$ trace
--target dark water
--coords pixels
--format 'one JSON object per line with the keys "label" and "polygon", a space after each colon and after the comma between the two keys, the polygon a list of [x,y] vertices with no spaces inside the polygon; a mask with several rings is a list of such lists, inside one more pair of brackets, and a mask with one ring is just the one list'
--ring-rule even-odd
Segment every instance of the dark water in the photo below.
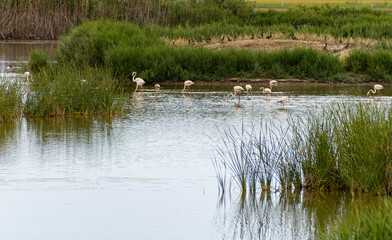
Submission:
{"label": "dark water", "polygon": [[[190,94],[181,94],[182,85],[162,84],[160,95],[155,95],[152,86],[146,86],[145,94],[137,93],[129,99],[123,116],[108,119],[100,117],[53,119],[23,119],[16,123],[0,125],[0,226],[3,239],[184,239],[314,239],[317,224],[327,227],[330,220],[336,220],[351,204],[351,199],[343,193],[325,196],[301,193],[278,193],[241,201],[234,185],[231,197],[220,198],[212,159],[217,156],[215,147],[222,141],[222,131],[230,127],[250,127],[266,121],[284,126],[289,117],[304,115],[334,101],[368,101],[364,96],[372,85],[332,85],[280,84],[276,94],[270,97],[254,92],[249,100],[242,95],[240,107],[236,106],[238,98],[231,98],[226,103],[226,96],[237,83],[217,84],[196,84]],[[53,49],[53,43],[4,43],[0,44],[0,65],[3,81],[22,77],[19,67],[33,48]],[[277,99],[286,95],[292,98],[283,107],[276,103]],[[384,89],[380,102],[390,102],[390,89]],[[268,83],[252,83],[256,89]],[[128,90],[132,92],[135,86],[133,84]]]}

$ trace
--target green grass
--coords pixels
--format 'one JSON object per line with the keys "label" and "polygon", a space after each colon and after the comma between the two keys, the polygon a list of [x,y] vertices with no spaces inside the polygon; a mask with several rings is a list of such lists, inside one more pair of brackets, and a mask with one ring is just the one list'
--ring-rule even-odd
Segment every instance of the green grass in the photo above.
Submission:
{"label": "green grass", "polygon": [[107,115],[115,115],[121,113],[123,104],[122,91],[115,80],[112,79],[108,73],[97,68],[87,68],[80,72],[76,67],[68,67],[56,67],[49,70],[39,72],[34,75],[34,82],[30,86],[30,90],[27,95],[27,99],[24,108],[24,114],[28,117],[60,117],[70,115],[92,115],[96,114]]}
{"label": "green grass", "polygon": [[23,84],[20,82],[7,82],[3,83],[0,83],[0,123],[7,122],[12,122],[18,120],[22,116],[23,102]]}

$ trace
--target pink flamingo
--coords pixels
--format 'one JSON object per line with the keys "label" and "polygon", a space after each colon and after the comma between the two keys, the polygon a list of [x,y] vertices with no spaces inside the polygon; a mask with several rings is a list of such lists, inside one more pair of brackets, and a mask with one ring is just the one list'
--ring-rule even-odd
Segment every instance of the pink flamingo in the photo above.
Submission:
{"label": "pink flamingo", "polygon": [[258,90],[261,91],[262,91],[262,93],[266,94],[271,95],[272,92],[270,88],[266,88],[262,87]]}
{"label": "pink flamingo", "polygon": [[136,92],[139,86],[143,89],[143,84],[144,86],[145,82],[143,79],[139,78],[134,79],[136,78],[134,77],[138,74],[135,72],[132,73],[133,81],[134,82],[136,83],[136,87],[135,92]]}
{"label": "pink flamingo", "polygon": [[238,105],[240,102],[240,95],[241,91],[245,91],[244,90],[241,86],[234,86],[233,88],[233,92],[229,93],[227,96],[227,103],[228,101],[229,96],[236,96],[237,93],[238,95],[238,100],[239,98]]}
{"label": "pink flamingo", "polygon": [[252,90],[252,86],[250,84],[246,84],[248,85],[245,85],[245,88],[246,90],[248,96],[250,91],[250,94]]}
{"label": "pink flamingo", "polygon": [[381,95],[380,89],[381,90],[385,88],[383,86],[379,84],[375,84],[373,88],[375,89],[373,90],[374,89],[370,89],[367,93],[368,96],[370,93],[374,94],[378,91],[379,91],[379,95]]}
{"label": "pink flamingo", "polygon": [[181,91],[184,92],[187,86],[189,90],[189,94],[191,92],[190,87],[190,86],[194,84],[195,83],[190,80],[186,80],[184,83],[184,89]]}

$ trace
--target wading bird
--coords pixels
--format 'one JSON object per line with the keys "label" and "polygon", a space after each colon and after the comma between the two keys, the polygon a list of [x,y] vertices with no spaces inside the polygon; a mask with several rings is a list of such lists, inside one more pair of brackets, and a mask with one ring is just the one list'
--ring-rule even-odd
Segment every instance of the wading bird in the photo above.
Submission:
{"label": "wading bird", "polygon": [[186,80],[184,83],[184,87],[182,91],[183,93],[185,90],[187,86],[190,94],[190,91],[191,93],[190,86],[194,84],[195,83],[190,80]]}
{"label": "wading bird", "polygon": [[155,92],[158,93],[160,89],[160,85],[159,84],[155,84],[154,88],[155,86]]}
{"label": "wading bird", "polygon": [[248,85],[245,85],[245,88],[247,92],[247,96],[249,93],[250,91],[250,94],[252,90],[252,86],[250,84],[246,84]]}
{"label": "wading bird", "polygon": [[266,94],[271,95],[272,92],[270,88],[266,88],[262,87],[258,90],[261,91],[262,91],[262,93]]}
{"label": "wading bird", "polygon": [[275,86],[277,88],[278,81],[276,80],[271,80],[269,83],[270,88],[272,91],[272,87]]}
{"label": "wading bird", "polygon": [[282,97],[276,101],[278,102],[276,103],[280,103],[282,107],[285,106],[283,105],[289,101],[289,98],[286,96],[283,97]]}
{"label": "wading bird", "polygon": [[143,79],[139,78],[134,79],[136,78],[134,77],[138,74],[135,72],[132,73],[133,81],[134,82],[136,83],[136,87],[135,92],[137,91],[138,87],[142,88],[143,90],[143,84],[144,86],[145,82]]}
{"label": "wading bird", "polygon": [[24,78],[25,76],[28,82],[29,80],[30,72],[25,72],[24,74]]}
{"label": "wading bird", "polygon": [[241,91],[245,91],[244,90],[241,86],[234,86],[233,88],[233,92],[229,93],[227,96],[227,101],[228,103],[228,98],[231,96],[236,96],[238,93],[238,104],[240,104],[240,95]]}
{"label": "wading bird", "polygon": [[375,84],[373,88],[375,89],[373,90],[374,89],[370,89],[367,93],[368,96],[370,93],[374,94],[378,91],[379,91],[379,95],[381,95],[380,89],[381,90],[385,88],[383,86],[379,84]]}

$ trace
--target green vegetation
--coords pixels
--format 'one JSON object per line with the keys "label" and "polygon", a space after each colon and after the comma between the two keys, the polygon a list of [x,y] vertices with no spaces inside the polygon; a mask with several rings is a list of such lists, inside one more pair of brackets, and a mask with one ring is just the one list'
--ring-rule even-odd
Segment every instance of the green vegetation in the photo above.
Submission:
{"label": "green vegetation", "polygon": [[[381,106],[374,102],[349,104],[341,103],[325,108],[321,112],[310,114],[308,118],[293,119],[287,129],[277,129],[272,126],[266,126],[261,129],[258,136],[253,135],[254,130],[247,132],[227,131],[223,146],[218,149],[220,160],[215,165],[223,164],[243,191],[244,196],[248,191],[254,193],[257,188],[269,191],[276,188],[281,190],[292,189],[310,189],[318,191],[331,191],[339,189],[349,189],[353,196],[364,192],[380,195],[392,195],[392,173],[391,169],[392,155],[392,109]],[[219,172],[219,176],[225,175]]]}
{"label": "green vegetation", "polygon": [[23,90],[22,92],[23,84],[16,82],[8,82],[4,83],[0,83],[0,123],[7,122],[12,122],[18,119],[22,115],[23,103],[22,98],[23,100]]}
{"label": "green vegetation", "polygon": [[[230,33],[240,35],[252,33],[258,34],[262,32],[281,32],[289,35],[294,32],[311,33],[321,35],[331,35],[337,38],[372,38],[381,40],[392,36],[392,31],[390,23],[392,15],[387,12],[379,11],[370,8],[344,7],[334,6],[329,4],[312,6],[300,5],[294,5],[284,11],[269,10],[265,11],[254,11],[254,3],[242,0],[204,0],[200,1],[152,0],[127,0],[123,1],[101,0],[90,0],[58,1],[46,0],[35,2],[24,0],[16,2],[9,0],[0,0],[0,9],[3,14],[0,17],[0,38],[5,39],[58,39],[61,35],[65,35],[74,27],[86,22],[101,19],[108,19],[136,24],[143,26],[165,27],[162,36],[190,38],[199,40]],[[219,25],[230,31],[223,32],[221,27],[216,33],[209,31]]]}
{"label": "green vegetation", "polygon": [[320,235],[320,239],[336,240],[334,239],[344,240],[367,239],[391,239],[392,235],[391,200],[388,198],[384,198],[380,204],[372,205],[358,206],[354,208],[351,213],[348,214],[348,216],[340,220],[337,226],[338,227],[334,227],[328,231],[323,231]]}
{"label": "green vegetation", "polygon": [[109,74],[96,68],[87,68],[82,71],[78,71],[76,67],[57,67],[42,71],[37,73],[34,77],[34,82],[30,87],[24,109],[25,115],[29,117],[47,117],[49,116],[56,117],[68,115],[89,115],[93,114],[114,115],[122,112],[122,93],[116,82],[111,78]]}

